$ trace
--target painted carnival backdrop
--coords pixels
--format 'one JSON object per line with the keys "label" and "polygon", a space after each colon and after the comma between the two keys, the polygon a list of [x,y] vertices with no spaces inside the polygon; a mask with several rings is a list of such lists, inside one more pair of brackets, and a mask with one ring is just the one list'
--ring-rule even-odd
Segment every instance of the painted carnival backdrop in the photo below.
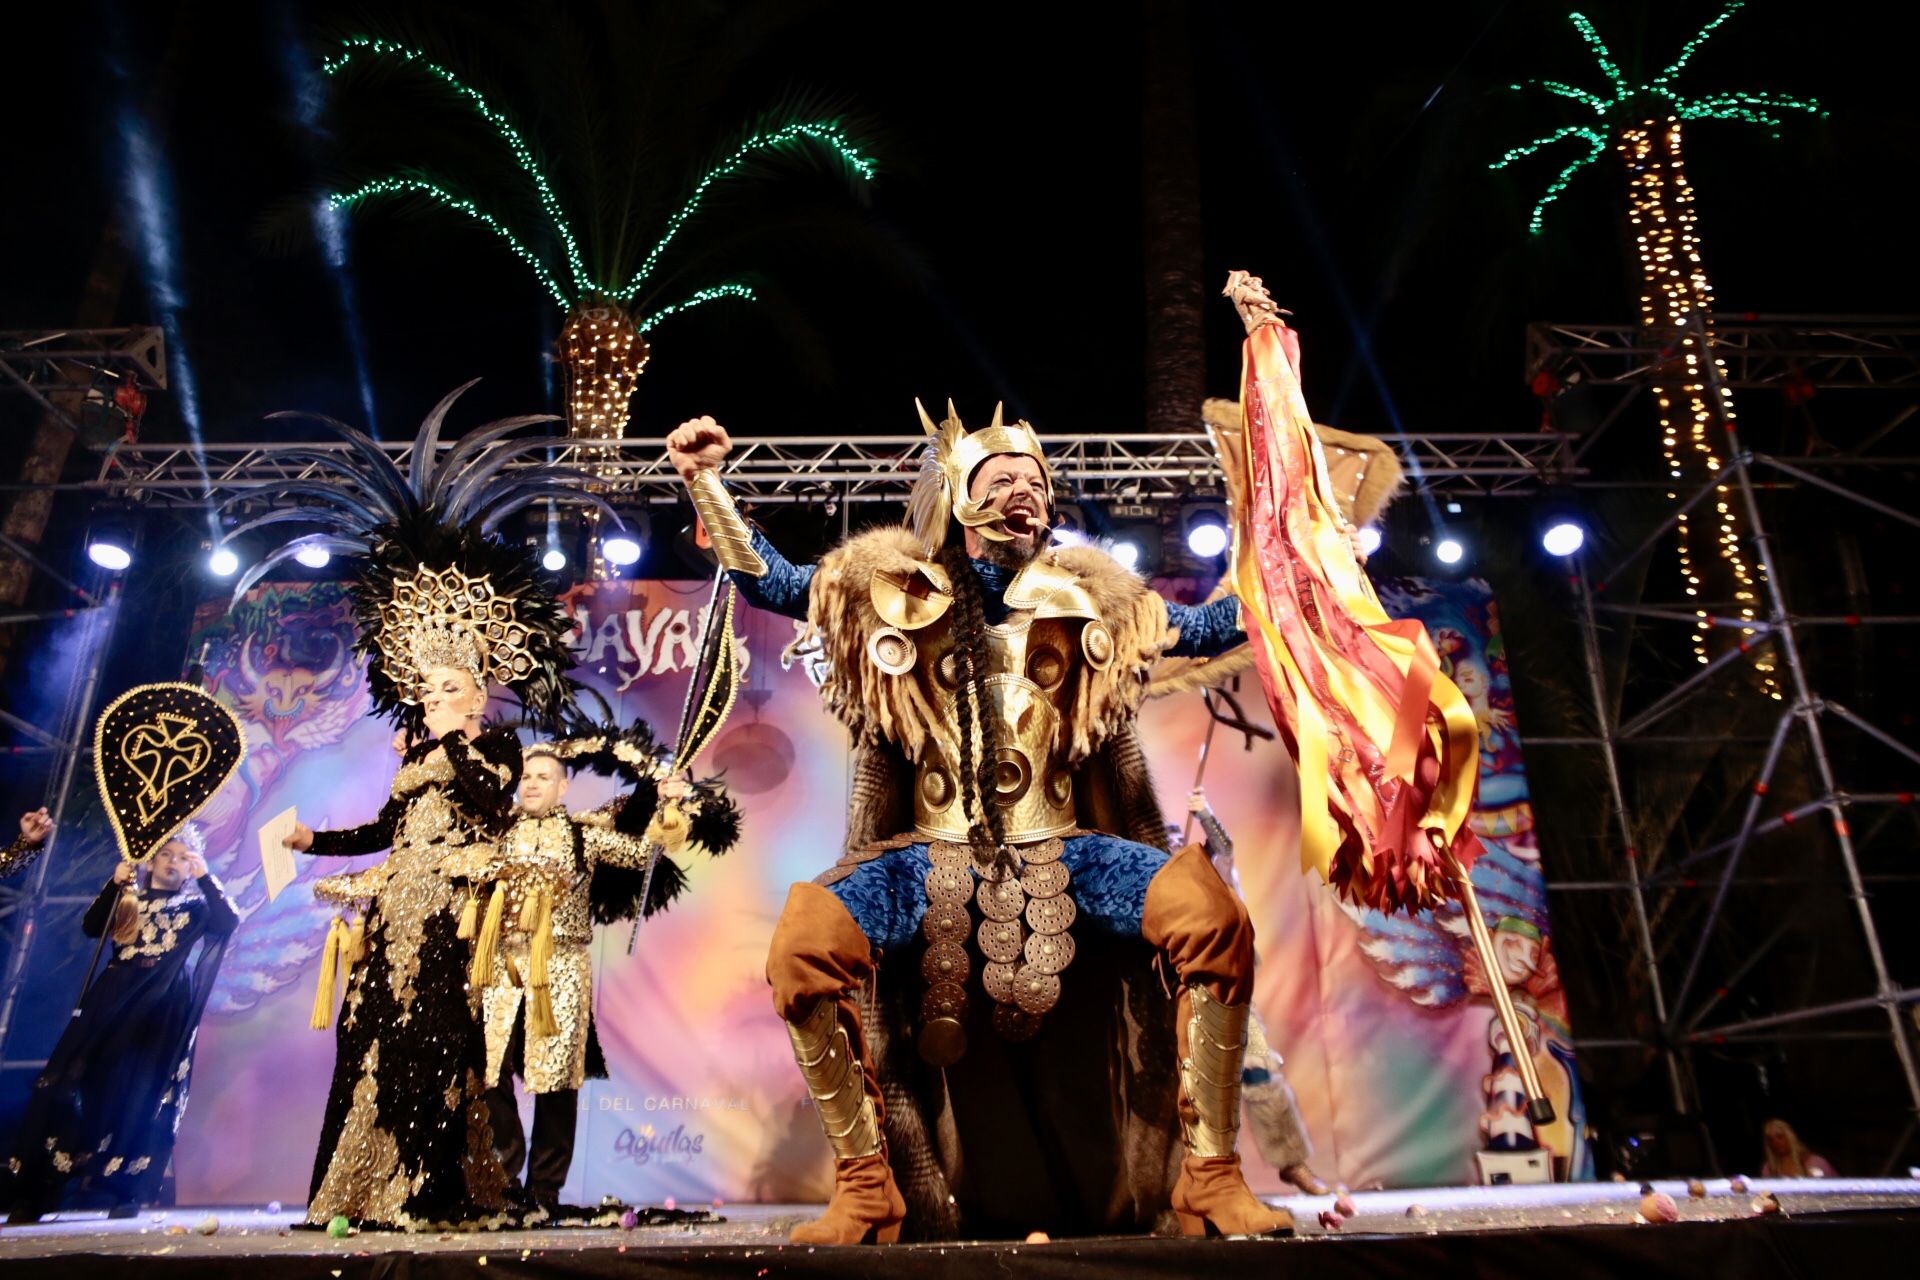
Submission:
{"label": "painted carnival backdrop", "polygon": [[[1216,738],[1205,789],[1238,848],[1237,866],[1261,937],[1257,1003],[1287,1063],[1322,1175],[1359,1187],[1472,1181],[1475,1151],[1548,1148],[1562,1176],[1587,1175],[1577,1081],[1494,604],[1483,583],[1382,585],[1390,610],[1424,619],[1482,723],[1482,799],[1475,825],[1489,848],[1473,874],[1502,953],[1500,975],[1481,972],[1457,911],[1409,921],[1350,911],[1298,870],[1292,772],[1279,745]],[[690,893],[643,929],[603,928],[596,939],[597,1017],[612,1076],[582,1090],[580,1138],[566,1199],[817,1201],[830,1190],[829,1152],[804,1096],[763,978],[764,951],[789,883],[812,876],[836,858],[848,785],[844,731],[821,708],[805,671],[780,663],[796,624],[743,607],[738,624],[750,657],[741,700],[700,771],[723,773],[746,813],[744,837],[732,855],[689,867]],[[180,1203],[303,1202],[331,1064],[334,1036],[307,1026],[329,911],[311,899],[311,881],[341,864],[316,860],[271,904],[265,898],[254,831],[290,804],[315,828],[361,823],[381,806],[396,762],[387,724],[372,718],[343,588],[335,584],[270,584],[254,589],[231,615],[211,602],[196,621],[193,649],[208,640],[208,682],[244,719],[251,749],[243,771],[206,811],[210,860],[244,916],[201,1030],[193,1097],[174,1157]],[[707,596],[704,582],[638,581],[581,588],[571,597],[579,677],[604,694],[622,720],[643,717],[668,734],[677,718]],[[1197,694],[1150,703],[1142,724],[1169,820],[1181,820],[1208,716]],[[1506,981],[1536,1034],[1530,1046],[1565,1121],[1538,1135],[1527,1126],[1486,984]],[[610,784],[583,775],[568,800],[582,808],[610,795]],[[1254,720],[1267,717],[1251,681],[1239,699]],[[1254,1187],[1277,1190],[1278,1178],[1250,1159]]]}

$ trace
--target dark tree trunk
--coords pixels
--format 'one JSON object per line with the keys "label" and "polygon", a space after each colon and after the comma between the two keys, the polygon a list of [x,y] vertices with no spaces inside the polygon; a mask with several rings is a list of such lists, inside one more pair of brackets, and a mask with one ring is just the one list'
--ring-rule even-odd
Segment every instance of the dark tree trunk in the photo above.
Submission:
{"label": "dark tree trunk", "polygon": [[1199,428],[1205,373],[1203,334],[1203,235],[1200,206],[1197,118],[1189,9],[1181,0],[1143,0],[1142,94],[1143,252],[1146,308],[1145,429],[1151,432],[1190,432]]}
{"label": "dark tree trunk", "polygon": [[[118,316],[132,249],[128,231],[115,211],[108,215],[81,296],[69,323],[76,328],[112,328]],[[74,444],[73,433],[59,417],[46,413],[37,424],[21,470],[22,483],[47,487],[59,481]],[[147,125],[158,137],[172,105],[171,87],[181,51],[194,32],[196,8],[185,5],[175,19],[151,92],[142,106]],[[21,489],[0,526],[8,536],[29,549],[37,551],[51,516],[54,494],[50,488]],[[36,570],[24,560],[0,550],[0,606],[24,603]],[[74,417],[81,408],[86,388],[84,384],[71,391],[49,390],[48,399]],[[0,672],[5,670],[8,658],[21,633],[19,627],[0,627]]]}

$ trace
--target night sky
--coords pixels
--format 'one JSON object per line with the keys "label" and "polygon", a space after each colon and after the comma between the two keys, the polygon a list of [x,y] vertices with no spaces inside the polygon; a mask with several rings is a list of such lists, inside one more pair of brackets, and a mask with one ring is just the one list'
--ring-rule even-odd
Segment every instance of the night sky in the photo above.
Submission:
{"label": "night sky", "polygon": [[[858,241],[773,254],[781,310],[720,303],[663,324],[634,405],[635,433],[657,434],[688,414],[711,412],[742,433],[870,434],[912,430],[911,397],[954,398],[971,419],[1002,397],[1044,431],[1138,430],[1146,336],[1140,250],[1140,42],[1129,6],[1077,7],[1070,21],[1034,4],[906,11],[890,4],[778,5],[789,16],[743,73],[742,111],[795,91],[842,103],[882,170],[860,202],[830,181],[797,184],[865,229]],[[1537,421],[1520,359],[1528,319],[1607,320],[1631,316],[1634,281],[1619,224],[1623,184],[1611,159],[1584,172],[1535,238],[1525,231],[1529,202],[1573,148],[1494,174],[1486,162],[1569,117],[1545,96],[1506,89],[1528,75],[1596,86],[1601,78],[1559,5],[1474,2],[1444,6],[1195,4],[1192,36],[1208,296],[1232,266],[1264,273],[1305,336],[1308,396],[1321,420],[1362,431],[1516,429]],[[317,247],[269,231],[288,206],[325,186],[338,138],[328,106],[309,130],[295,111],[296,75],[309,75],[331,37],[367,29],[351,9],[283,3],[16,8],[0,85],[16,135],[0,234],[8,258],[0,320],[9,329],[69,324],[107,212],[131,207],[120,119],[140,116],[170,172],[182,333],[208,439],[260,439],[263,413],[296,406],[363,420],[339,293]],[[1832,118],[1790,121],[1779,140],[1742,124],[1693,125],[1688,142],[1709,266],[1726,310],[1841,313],[1910,311],[1916,267],[1900,202],[1920,134],[1902,78],[1916,23],[1867,4],[1792,5],[1763,0],[1738,15],[1692,63],[1685,86],[1774,90],[1820,97]],[[560,314],[496,239],[454,216],[385,208],[350,219],[350,273],[382,434],[401,435],[450,386],[482,374],[470,419],[557,406],[544,360]],[[1660,65],[1718,6],[1701,0],[1648,6],[1601,1],[1586,9],[1628,67]],[[404,21],[444,32],[542,6],[399,5]],[[1208,310],[1211,394],[1230,393],[1238,358],[1234,317],[1217,301]],[[550,158],[565,201],[568,139],[541,135],[542,108],[496,95]],[[119,300],[119,322],[153,321],[153,275],[136,265]],[[148,417],[149,438],[178,438],[180,404],[162,395]],[[716,214],[769,220],[778,241],[781,198],[729,204]]]}

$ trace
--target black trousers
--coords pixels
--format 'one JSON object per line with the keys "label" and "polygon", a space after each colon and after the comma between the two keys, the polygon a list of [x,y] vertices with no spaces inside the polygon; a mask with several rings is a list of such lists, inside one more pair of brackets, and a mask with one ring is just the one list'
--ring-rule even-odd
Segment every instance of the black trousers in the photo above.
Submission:
{"label": "black trousers", "polygon": [[488,1092],[489,1114],[495,1150],[509,1179],[518,1180],[523,1162],[527,1162],[526,1191],[529,1202],[550,1206],[556,1204],[571,1163],[577,1126],[578,1091],[572,1089],[534,1095],[534,1115],[530,1161],[526,1137],[520,1121],[511,1076],[504,1074],[501,1083]]}

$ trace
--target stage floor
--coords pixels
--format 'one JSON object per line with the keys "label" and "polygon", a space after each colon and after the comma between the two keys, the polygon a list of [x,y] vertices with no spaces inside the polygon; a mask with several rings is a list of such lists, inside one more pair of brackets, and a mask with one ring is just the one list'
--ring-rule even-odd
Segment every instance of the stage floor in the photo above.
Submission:
{"label": "stage floor", "polygon": [[[1182,1274],[1213,1250],[1232,1251],[1233,1263],[1313,1264],[1314,1273],[1379,1270],[1545,1268],[1564,1274],[1602,1274],[1628,1268],[1653,1274],[1823,1275],[1841,1263],[1911,1255],[1920,1249],[1920,1180],[1755,1181],[1740,1195],[1723,1180],[1709,1181],[1706,1199],[1690,1199],[1684,1182],[1656,1182],[1679,1206],[1680,1224],[1637,1223],[1638,1187],[1627,1184],[1447,1188],[1355,1194],[1358,1213],[1333,1231],[1319,1225],[1332,1197],[1296,1197],[1282,1201],[1294,1214],[1300,1235],[1292,1241],[1210,1243],[1118,1238],[1063,1240],[1041,1245],[1006,1242],[909,1245],[883,1250],[816,1250],[786,1246],[786,1231],[813,1206],[727,1205],[718,1210],[725,1222],[631,1230],[574,1228],[444,1235],[363,1234],[336,1241],[316,1232],[288,1230],[294,1214],[247,1207],[177,1209],[114,1222],[96,1214],[59,1215],[33,1226],[0,1228],[0,1259],[10,1280],[49,1275],[68,1280],[140,1266],[141,1274],[222,1275],[249,1280],[248,1264],[264,1261],[280,1276],[632,1274],[633,1270],[691,1276],[961,1275],[1002,1273],[1010,1267],[1062,1275]],[[1770,1189],[1783,1207],[1780,1217],[1755,1218],[1751,1200]],[[211,1215],[220,1225],[210,1236],[194,1230]],[[1255,1263],[1249,1248],[1269,1255]]]}

